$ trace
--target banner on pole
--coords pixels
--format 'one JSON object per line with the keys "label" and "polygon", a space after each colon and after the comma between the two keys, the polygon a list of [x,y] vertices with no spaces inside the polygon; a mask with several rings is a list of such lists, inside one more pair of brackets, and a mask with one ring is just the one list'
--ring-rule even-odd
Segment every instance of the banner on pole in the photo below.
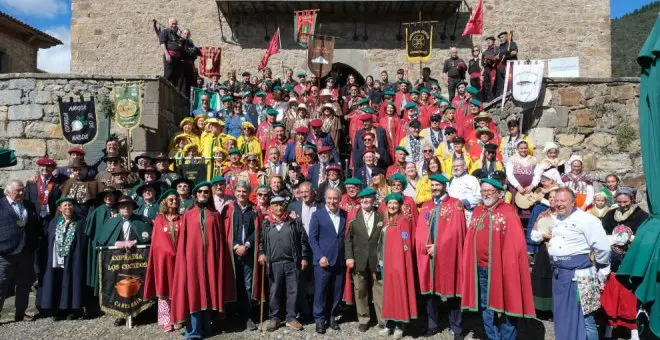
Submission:
{"label": "banner on pole", "polygon": [[433,23],[427,22],[419,22],[415,23],[405,24],[405,36],[407,57],[409,62],[421,62],[426,61],[430,58],[432,50]]}
{"label": "banner on pole", "polygon": [[129,316],[135,316],[152,305],[152,301],[143,299],[144,291],[144,285],[149,255],[149,246],[139,247],[128,250],[122,249],[107,249],[99,250],[99,281],[100,289],[99,296],[101,308],[108,313],[126,317]]}
{"label": "banner on pole", "polygon": [[60,124],[64,138],[71,144],[79,144],[83,145],[88,143],[95,139],[98,133],[97,116],[95,109],[94,97],[92,96],[89,100],[73,101],[73,97],[67,102],[63,102],[62,98],[58,98],[58,103],[60,118]]}
{"label": "banner on pole", "polygon": [[217,47],[201,47],[201,57],[199,63],[199,76],[209,77],[209,78],[215,75],[220,75],[221,57],[221,48]]}
{"label": "banner on pole", "polygon": [[517,60],[512,62],[513,66],[512,76],[513,80],[512,91],[513,97],[516,101],[523,102],[531,102],[537,100],[541,89],[545,65],[544,60],[523,61]]}
{"label": "banner on pole", "polygon": [[280,53],[280,31],[279,26],[277,30],[272,37],[267,48],[263,57],[262,58],[258,67],[259,72],[267,66],[270,56]]}
{"label": "banner on pole", "polygon": [[308,47],[308,43],[314,34],[315,32],[315,26],[318,10],[314,9],[315,10],[294,11],[294,41],[300,46],[304,48]]}
{"label": "banner on pole", "polygon": [[330,72],[332,68],[335,40],[335,36],[315,35],[310,40],[308,47],[308,67],[312,73],[313,73],[319,78],[325,77]]}
{"label": "banner on pole", "polygon": [[129,84],[121,84],[114,87],[115,120],[120,127],[127,129],[132,129],[138,126],[141,120],[141,83],[133,83]]}

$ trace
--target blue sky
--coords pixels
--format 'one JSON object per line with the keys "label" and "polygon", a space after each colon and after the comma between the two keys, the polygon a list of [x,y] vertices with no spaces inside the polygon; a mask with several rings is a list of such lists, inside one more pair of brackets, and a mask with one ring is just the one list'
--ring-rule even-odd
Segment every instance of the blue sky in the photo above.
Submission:
{"label": "blue sky", "polygon": [[[68,72],[70,60],[70,31],[71,5],[70,0],[0,0],[0,10],[5,12],[30,25],[47,32],[63,41],[63,45],[40,51],[38,65],[40,69],[50,72]],[[659,0],[611,0],[611,17],[616,18],[632,11],[646,4],[658,1]]]}

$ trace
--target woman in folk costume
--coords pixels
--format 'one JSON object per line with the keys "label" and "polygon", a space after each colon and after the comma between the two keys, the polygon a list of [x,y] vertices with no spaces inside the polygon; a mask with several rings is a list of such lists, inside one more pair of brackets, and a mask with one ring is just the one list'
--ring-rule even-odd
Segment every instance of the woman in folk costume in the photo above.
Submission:
{"label": "woman in folk costume", "polygon": [[620,181],[619,176],[612,174],[608,174],[605,179],[605,185],[602,187],[600,192],[604,194],[606,198],[606,204],[608,207],[615,208],[616,204],[615,195],[619,187]]}
{"label": "woman in folk costume", "polygon": [[256,129],[252,123],[246,121],[241,124],[242,128],[242,133],[237,139],[236,146],[243,154],[254,153],[259,156],[259,166],[261,167],[263,164],[263,154],[265,150],[261,150],[261,145],[255,134]]}
{"label": "woman in folk costume", "polygon": [[206,131],[206,122],[205,122],[208,117],[206,114],[200,114],[194,117],[194,121],[195,129],[193,130],[196,135],[200,138],[200,142],[205,135]]}
{"label": "woman in folk costume", "polygon": [[382,319],[386,321],[386,328],[379,332],[382,336],[392,334],[395,339],[401,339],[404,335],[402,326],[417,318],[417,306],[413,260],[413,241],[411,231],[411,221],[400,211],[403,198],[402,194],[392,193],[385,198],[387,209],[379,243],[379,270],[383,278],[383,296]]}
{"label": "woman in folk costume", "polygon": [[535,190],[533,194],[530,198],[531,201],[535,201],[534,205],[531,208],[531,212],[527,226],[526,235],[527,247],[528,253],[533,254],[537,253],[539,247],[542,245],[540,240],[534,241],[531,240],[531,233],[536,222],[539,218],[539,215],[551,207],[550,201],[548,197],[550,192],[556,190],[561,182],[560,177],[556,169],[550,169],[543,173],[543,174],[540,178],[539,188]]}
{"label": "woman in folk costume", "polygon": [[83,303],[83,287],[85,283],[85,259],[87,244],[85,237],[85,220],[75,213],[74,207],[76,203],[75,199],[65,196],[56,201],[59,214],[51,220],[45,234],[48,245],[47,261],[36,304],[40,309],[52,311],[56,320],[66,319],[71,320],[77,319],[81,314]]}
{"label": "woman in folk costume", "polygon": [[592,203],[595,192],[592,182],[584,172],[582,158],[578,155],[572,155],[567,163],[571,170],[562,175],[562,180],[565,186],[571,189],[576,194],[576,207],[584,211],[588,210]]}
{"label": "woman in folk costume", "polygon": [[379,126],[385,130],[390,154],[392,159],[396,159],[395,154],[395,148],[399,143],[405,136],[406,132],[401,120],[396,113],[396,108],[393,102],[389,102],[385,104],[385,116],[379,119]]}
{"label": "woman in folk costume", "polygon": [[[497,145],[497,140],[495,140],[494,135],[492,131],[486,127],[478,127],[474,132],[474,137],[468,140],[465,147],[469,155],[474,163],[480,160],[484,157],[485,149],[485,145],[490,144]],[[501,161],[501,156],[498,152],[496,155],[496,160]]]}
{"label": "woman in folk costume", "polygon": [[[340,145],[343,145],[341,138],[343,135],[343,124],[341,120],[338,116],[335,108],[332,103],[325,103],[321,108],[321,114],[320,118],[322,121],[321,131],[330,135],[334,143],[335,148],[339,149]],[[314,126],[310,120],[310,125]]]}
{"label": "woman in folk costume", "polygon": [[[506,175],[509,184],[509,188],[514,198],[519,191],[522,194],[531,194],[535,187],[539,184],[540,178],[535,181],[534,171],[537,163],[537,159],[529,154],[528,143],[524,140],[520,140],[516,146],[516,154],[510,157],[505,167]],[[524,210],[523,218],[529,218],[529,210]]]}
{"label": "woman in folk costume", "polygon": [[594,194],[594,203],[592,207],[587,211],[602,221],[605,216],[611,209],[607,204],[607,198],[606,194],[602,191],[601,191]]}
{"label": "woman in folk costume", "polygon": [[437,157],[433,156],[429,161],[428,166],[428,170],[426,175],[422,176],[417,184],[416,189],[416,193],[417,203],[421,204],[432,199],[431,182],[430,177],[436,174],[442,174],[442,163]]}
{"label": "woman in folk costume", "polygon": [[[449,106],[443,109],[443,113],[442,120],[440,124],[440,127],[444,132],[447,127],[451,127],[455,129],[454,133],[459,136],[463,136],[462,128],[463,129],[461,124],[457,121],[456,116],[456,108]],[[444,141],[449,141],[446,137]],[[446,131],[445,134],[446,136]]]}
{"label": "woman in folk costume", "polygon": [[298,106],[301,104],[297,98],[291,97],[288,101],[288,108],[284,114],[283,123],[287,132],[287,138],[294,138],[294,133],[295,129],[294,125],[296,122],[298,114]]}
{"label": "woman in folk costume", "polygon": [[[265,172],[260,170],[262,169],[259,166],[259,160],[257,155],[252,153],[245,155],[244,160],[247,165],[247,169],[238,175],[237,181],[245,181],[249,183],[251,188],[256,188],[262,185],[266,184],[267,176]],[[256,194],[251,193],[249,199],[253,204],[256,204]]]}
{"label": "woman in folk costume", "polygon": [[545,193],[545,197],[543,201],[534,206],[529,222],[527,227],[529,231],[528,252],[530,248],[530,241],[534,243],[534,263],[531,268],[532,282],[532,289],[534,297],[534,304],[537,311],[548,313],[552,313],[552,282],[553,270],[550,257],[548,253],[547,242],[544,242],[543,234],[556,219],[556,212],[554,206],[554,198],[557,187],[554,183],[547,184],[552,181],[543,178],[542,183],[545,185],[552,185],[549,189],[544,189]]}
{"label": "woman in folk costume", "polygon": [[181,133],[174,136],[172,143],[172,148],[169,148],[168,155],[175,160],[172,165],[173,170],[175,165],[177,166],[183,163],[183,159],[185,156],[185,152],[186,146],[191,145],[195,145],[195,148],[199,146],[191,140],[187,134]]}
{"label": "woman in folk costume", "polygon": [[309,129],[309,123],[311,119],[308,108],[305,104],[299,104],[297,108],[297,112],[296,119],[293,124],[293,130],[289,130],[288,134],[292,137],[295,135],[295,130],[299,127],[304,127]]}
{"label": "woman in folk costume", "polygon": [[191,117],[186,117],[181,121],[179,125],[180,129],[175,135],[170,142],[168,148],[170,151],[176,148],[177,136],[183,134],[187,135],[191,142],[199,145],[200,141],[199,136],[196,131],[197,129],[194,119]]}
{"label": "woman in folk costume", "polygon": [[177,245],[176,244],[179,231],[182,223],[179,209],[181,202],[175,189],[169,189],[159,198],[159,214],[154,218],[152,240],[145,280],[144,291],[144,300],[157,298],[158,309],[157,322],[162,327],[164,332],[170,332],[181,327],[177,324],[174,324],[171,315],[171,300],[172,288]]}
{"label": "woman in folk costume", "polygon": [[209,167],[211,167],[207,173],[207,179],[215,177],[223,174],[226,166],[228,165],[228,156],[226,151],[220,146],[216,146],[213,150],[213,155],[212,162]]}
{"label": "woman in folk costume", "polygon": [[[547,142],[544,146],[543,151],[543,155],[545,155],[545,158],[539,161],[534,173],[536,177],[540,178],[541,174],[551,168],[556,168],[560,175],[563,175],[566,171],[565,161],[559,158],[559,147],[556,143],[552,142]],[[563,182],[559,181],[558,184],[563,187]]]}

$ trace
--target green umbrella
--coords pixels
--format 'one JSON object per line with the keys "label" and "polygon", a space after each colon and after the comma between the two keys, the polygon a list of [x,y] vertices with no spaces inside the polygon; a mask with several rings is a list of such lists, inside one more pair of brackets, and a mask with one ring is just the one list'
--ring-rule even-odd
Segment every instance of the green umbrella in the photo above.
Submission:
{"label": "green umbrella", "polygon": [[633,290],[638,299],[646,306],[650,306],[649,313],[649,325],[651,330],[655,335],[660,336],[660,303],[655,303],[660,296],[660,284],[657,278],[660,271],[660,217],[656,214],[660,214],[660,181],[654,180],[660,177],[660,18],[659,16],[649,36],[641,50],[637,61],[641,65],[640,104],[639,110],[641,147],[643,162],[643,168],[647,187],[650,216],[638,229],[634,240],[617,273],[617,278]]}
{"label": "green umbrella", "polygon": [[0,168],[10,167],[13,166],[17,164],[17,159],[14,150],[3,148],[0,147]]}

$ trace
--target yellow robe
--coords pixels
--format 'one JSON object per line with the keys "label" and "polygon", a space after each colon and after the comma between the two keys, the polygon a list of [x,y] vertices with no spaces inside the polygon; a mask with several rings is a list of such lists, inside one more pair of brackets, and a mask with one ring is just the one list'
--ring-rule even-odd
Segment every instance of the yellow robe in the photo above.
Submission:
{"label": "yellow robe", "polygon": [[237,148],[243,151],[243,155],[250,153],[254,153],[258,155],[259,163],[259,167],[262,167],[263,163],[263,151],[261,148],[260,142],[256,136],[252,136],[249,141],[245,142],[247,138],[243,135],[240,135],[237,140]]}

